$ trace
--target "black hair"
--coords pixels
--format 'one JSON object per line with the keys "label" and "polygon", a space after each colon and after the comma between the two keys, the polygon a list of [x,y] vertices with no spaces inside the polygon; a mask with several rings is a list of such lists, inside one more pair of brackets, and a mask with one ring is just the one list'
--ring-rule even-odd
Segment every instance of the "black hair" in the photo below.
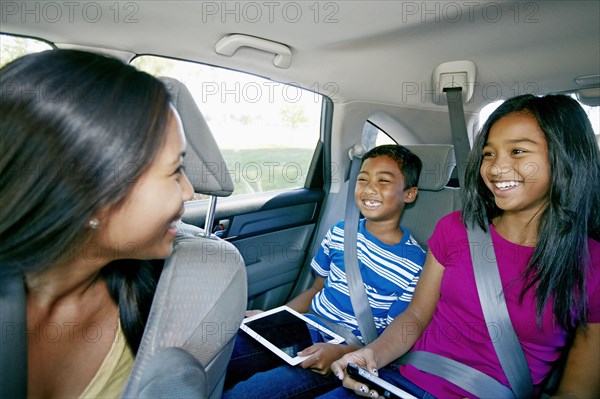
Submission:
{"label": "black hair", "polygon": [[[22,57],[0,69],[0,141],[2,150],[0,154],[0,273],[22,274],[42,271],[86,243],[92,233],[86,224],[100,210],[123,201],[135,182],[147,168],[164,142],[169,111],[169,94],[160,81],[114,58],[76,50],[51,50]],[[147,302],[151,302],[156,282],[154,268],[147,262],[131,260],[127,267],[108,266],[102,271],[113,299],[118,303],[121,323],[127,340],[135,353],[141,338],[139,331],[140,317],[145,324]]]}
{"label": "black hair", "polygon": [[413,153],[407,148],[403,146],[395,144],[388,144],[375,147],[365,153],[362,158],[363,163],[366,159],[384,156],[388,156],[396,161],[400,170],[404,177],[405,183],[405,189],[417,187],[419,178],[422,168],[422,162],[418,156]]}
{"label": "black hair", "polygon": [[541,211],[538,229],[538,242],[524,274],[525,285],[521,297],[530,289],[535,289],[537,316],[539,323],[546,303],[551,299],[555,318],[565,330],[570,331],[579,323],[586,326],[588,306],[585,285],[585,277],[590,261],[588,246],[588,236],[598,241],[600,229],[600,154],[588,116],[576,101],[566,95],[551,95],[540,97],[529,95],[521,95],[506,101],[491,114],[476,139],[470,153],[465,175],[465,186],[463,190],[463,218],[466,226],[478,224],[485,230],[492,219],[503,212],[496,205],[492,194],[481,178],[482,151],[492,127],[498,120],[512,113],[524,113],[535,118],[547,141],[550,176],[550,183],[547,207]]}

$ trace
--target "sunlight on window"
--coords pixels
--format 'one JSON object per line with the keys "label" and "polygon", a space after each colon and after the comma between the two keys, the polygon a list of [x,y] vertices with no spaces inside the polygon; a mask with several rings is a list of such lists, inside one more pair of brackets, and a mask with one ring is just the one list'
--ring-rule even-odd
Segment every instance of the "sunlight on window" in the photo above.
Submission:
{"label": "sunlight on window", "polygon": [[302,187],[306,180],[315,148],[320,136],[322,98],[320,94],[299,88],[291,84],[271,81],[260,77],[240,72],[202,64],[153,56],[141,56],[133,60],[132,65],[156,76],[168,76],[183,82],[190,91],[206,120],[222,152],[235,185],[234,195]]}
{"label": "sunlight on window", "polygon": [[10,35],[0,34],[0,68],[17,58],[18,58],[24,55],[43,51],[53,49],[48,43],[38,40],[29,38],[12,36]]}

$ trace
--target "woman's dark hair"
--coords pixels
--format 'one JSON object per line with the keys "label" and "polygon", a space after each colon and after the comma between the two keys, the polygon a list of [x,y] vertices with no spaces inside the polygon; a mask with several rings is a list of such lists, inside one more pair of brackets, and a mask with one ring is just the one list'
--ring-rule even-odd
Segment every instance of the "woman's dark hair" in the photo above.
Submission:
{"label": "woman's dark hair", "polygon": [[397,162],[400,170],[404,177],[405,183],[405,189],[411,188],[417,186],[422,167],[422,163],[419,157],[403,146],[394,144],[376,146],[365,153],[362,158],[363,163],[366,159],[384,156],[388,156]]}
{"label": "woman's dark hair", "polygon": [[552,300],[555,318],[565,330],[571,330],[579,323],[586,325],[588,307],[585,286],[585,277],[590,261],[588,246],[588,237],[599,239],[600,225],[600,153],[589,119],[579,104],[571,98],[563,95],[550,95],[542,97],[523,95],[508,100],[493,112],[477,137],[470,153],[465,175],[465,186],[463,190],[463,218],[466,226],[478,223],[485,231],[492,219],[503,212],[495,204],[493,195],[485,185],[480,175],[482,160],[482,151],[492,127],[498,120],[512,113],[524,113],[535,118],[548,143],[550,182],[547,207],[541,212],[538,230],[538,241],[524,275],[525,283],[521,298],[528,289],[535,289],[538,323],[547,301]]}
{"label": "woman's dark hair", "polygon": [[[164,141],[169,110],[169,96],[164,86],[155,78],[115,59],[91,53],[72,50],[51,50],[18,58],[0,70],[0,141],[2,150],[0,154],[0,273],[22,274],[42,270],[80,249],[90,237],[89,220],[100,210],[123,201],[135,182],[151,163]],[[103,272],[113,299],[118,303],[122,327],[132,350],[136,351],[141,337],[140,324],[143,328],[156,283],[156,274],[153,267],[146,262],[131,260],[127,266],[108,265]]]}

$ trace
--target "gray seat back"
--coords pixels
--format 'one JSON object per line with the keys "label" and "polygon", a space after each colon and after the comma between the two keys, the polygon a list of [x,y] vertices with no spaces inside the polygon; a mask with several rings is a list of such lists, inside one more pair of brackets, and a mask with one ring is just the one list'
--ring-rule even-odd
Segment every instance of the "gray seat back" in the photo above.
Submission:
{"label": "gray seat back", "polygon": [[[170,397],[178,392],[201,398],[221,398],[226,368],[233,349],[234,338],[246,310],[247,286],[245,266],[241,255],[233,245],[213,236],[206,236],[201,228],[180,223],[172,254],[166,261],[159,281],[143,336],[127,386],[123,394],[124,398],[155,396]],[[234,190],[231,178],[216,168],[225,164],[219,149],[206,123],[188,90],[182,83],[170,78],[162,78],[171,93],[173,102],[181,117],[188,144],[188,154],[185,159],[186,171],[196,192],[221,196],[228,195]],[[178,370],[166,365],[180,365]],[[185,354],[183,360],[176,356]]]}
{"label": "gray seat back", "polygon": [[192,95],[185,85],[176,79],[168,77],[161,77],[160,80],[165,84],[171,95],[171,100],[180,116],[187,142],[187,152],[184,161],[186,173],[196,192],[221,197],[229,196],[235,189],[221,152],[204,117],[197,105]]}
{"label": "gray seat back", "polygon": [[419,193],[416,201],[406,206],[400,223],[407,228],[423,248],[427,249],[427,241],[431,235],[435,226],[441,217],[461,208],[460,189],[447,186],[456,163],[454,152],[452,145],[405,145],[422,160],[423,168],[418,183]]}

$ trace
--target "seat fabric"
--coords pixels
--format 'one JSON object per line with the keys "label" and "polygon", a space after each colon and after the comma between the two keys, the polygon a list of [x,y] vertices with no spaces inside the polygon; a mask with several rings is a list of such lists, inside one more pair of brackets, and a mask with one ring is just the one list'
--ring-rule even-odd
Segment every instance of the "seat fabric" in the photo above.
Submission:
{"label": "seat fabric", "polygon": [[406,206],[400,223],[407,228],[424,249],[428,249],[427,242],[440,218],[447,214],[461,208],[460,189],[447,186],[456,163],[454,152],[452,145],[405,145],[422,160],[423,166],[418,184],[419,192],[416,201]]}

